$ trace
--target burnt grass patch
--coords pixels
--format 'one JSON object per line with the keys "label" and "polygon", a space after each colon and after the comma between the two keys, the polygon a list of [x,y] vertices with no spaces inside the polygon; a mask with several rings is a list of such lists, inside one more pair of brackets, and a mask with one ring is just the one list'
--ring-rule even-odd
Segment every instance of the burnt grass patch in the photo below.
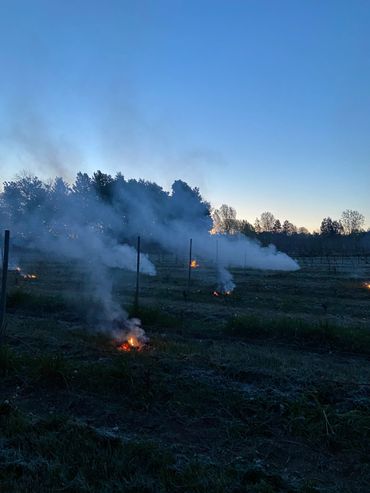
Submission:
{"label": "burnt grass patch", "polygon": [[[13,288],[9,295],[9,312],[5,343],[0,348],[0,482],[3,491],[137,492],[302,493],[367,492],[370,478],[370,375],[368,321],[363,318],[369,299],[363,291],[356,297],[340,278],[340,304],[344,298],[347,304],[339,308],[346,316],[338,321],[332,313],[318,313],[323,298],[331,299],[328,311],[334,312],[336,275],[306,271],[290,274],[234,273],[238,286],[236,296],[219,300],[212,296],[210,277],[201,284],[199,271],[187,300],[182,294],[184,271],[160,271],[157,280],[144,281],[139,307],[127,307],[128,313],[141,319],[151,341],[142,351],[120,352],[107,333],[98,333],[88,321],[89,300],[67,296],[63,278],[53,279],[48,293],[47,269],[44,265],[41,282]],[[299,310],[306,306],[306,312],[285,312],[294,301],[294,295],[300,298]],[[172,282],[176,290],[167,300],[164,293],[171,292]],[[310,283],[318,284],[317,295],[309,287]]]}

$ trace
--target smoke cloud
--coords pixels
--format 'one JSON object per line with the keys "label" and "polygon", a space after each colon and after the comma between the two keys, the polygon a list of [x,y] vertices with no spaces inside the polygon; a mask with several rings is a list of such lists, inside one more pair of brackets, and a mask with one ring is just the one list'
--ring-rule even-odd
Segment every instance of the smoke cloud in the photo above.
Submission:
{"label": "smoke cloud", "polygon": [[[79,172],[72,188],[60,178],[46,184],[33,176],[24,176],[16,181],[4,183],[4,190],[0,197],[0,220],[3,225],[12,230],[12,236],[18,244],[66,259],[78,261],[90,278],[89,286],[92,294],[102,307],[101,318],[106,321],[128,318],[126,313],[114,299],[111,269],[136,270],[137,253],[132,244],[139,233],[146,244],[156,244],[167,251],[186,257],[190,238],[192,238],[194,255],[209,264],[214,264],[218,271],[219,283],[223,291],[231,291],[235,286],[228,268],[245,266],[252,268],[291,271],[299,268],[296,262],[273,246],[263,247],[257,242],[240,235],[211,235],[212,221],[210,215],[210,205],[202,199],[198,189],[193,189],[180,179],[173,183],[171,193],[166,192],[156,184],[139,180],[126,180],[119,174],[114,178],[97,171],[92,177]],[[140,267],[142,273],[152,276],[156,274],[156,270],[148,255],[142,253]]]}

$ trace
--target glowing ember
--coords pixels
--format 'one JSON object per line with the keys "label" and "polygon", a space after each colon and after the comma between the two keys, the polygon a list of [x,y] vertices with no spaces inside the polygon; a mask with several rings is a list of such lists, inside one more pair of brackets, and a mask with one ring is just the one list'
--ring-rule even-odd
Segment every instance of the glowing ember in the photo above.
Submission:
{"label": "glowing ember", "polygon": [[227,290],[229,291],[213,291],[212,295],[216,297],[225,296],[230,296],[232,292],[232,291]]}
{"label": "glowing ember", "polygon": [[370,282],[364,282],[363,285],[363,287],[370,290]]}
{"label": "glowing ember", "polygon": [[120,351],[124,351],[127,352],[131,351],[131,347],[128,342],[126,342],[122,344],[116,348]]}
{"label": "glowing ember", "polygon": [[192,268],[196,268],[200,266],[199,265],[195,259],[193,259],[190,263],[190,267]]}

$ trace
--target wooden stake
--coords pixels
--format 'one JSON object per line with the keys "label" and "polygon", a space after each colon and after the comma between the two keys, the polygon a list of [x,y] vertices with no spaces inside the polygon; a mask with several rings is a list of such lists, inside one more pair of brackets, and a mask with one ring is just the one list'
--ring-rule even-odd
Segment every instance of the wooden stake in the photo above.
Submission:
{"label": "wooden stake", "polygon": [[190,289],[191,277],[191,272],[192,266],[191,268],[192,256],[192,239],[190,239],[189,250],[189,257],[188,274],[188,290]]}
{"label": "wooden stake", "polygon": [[138,236],[137,241],[137,261],[136,278],[136,282],[135,301],[135,310],[137,310],[139,303],[139,283],[140,263],[140,236]]}
{"label": "wooden stake", "polygon": [[3,338],[5,331],[6,302],[7,275],[8,271],[9,251],[9,242],[10,234],[9,230],[5,230],[4,243],[3,263],[2,268],[2,283],[0,303],[0,339],[4,339]]}

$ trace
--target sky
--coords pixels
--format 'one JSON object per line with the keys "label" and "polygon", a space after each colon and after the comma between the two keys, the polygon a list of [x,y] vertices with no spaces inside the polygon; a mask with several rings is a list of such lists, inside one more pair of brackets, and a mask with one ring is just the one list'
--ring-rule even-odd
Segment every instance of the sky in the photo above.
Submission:
{"label": "sky", "polygon": [[368,0],[87,0],[0,0],[0,181],[9,180],[24,169],[42,178],[63,176],[72,181],[77,171],[93,172],[98,169],[112,174],[121,171],[126,178],[142,178],[157,182],[168,190],[175,179],[183,179],[193,186],[199,186],[203,196],[218,208],[223,202],[236,208],[239,217],[254,222],[255,217],[268,210],[281,220],[288,219],[298,226],[317,229],[323,217],[339,218],[343,209],[357,209],[366,216],[366,226],[370,227],[370,8]]}

